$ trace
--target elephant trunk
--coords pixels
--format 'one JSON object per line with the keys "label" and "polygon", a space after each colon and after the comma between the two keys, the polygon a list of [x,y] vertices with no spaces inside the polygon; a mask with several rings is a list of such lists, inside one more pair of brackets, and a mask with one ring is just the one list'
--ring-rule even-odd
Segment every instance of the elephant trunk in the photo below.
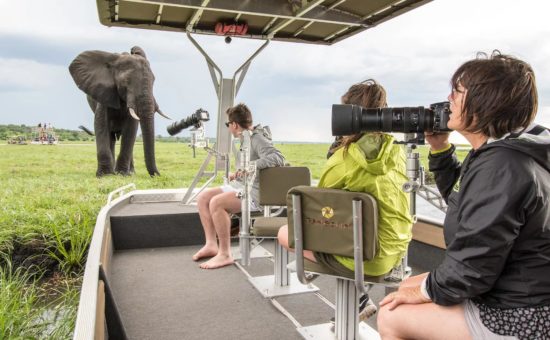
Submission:
{"label": "elephant trunk", "polygon": [[129,94],[128,99],[128,107],[130,108],[134,106],[135,102],[139,119],[139,123],[141,128],[143,143],[145,161],[147,170],[150,176],[160,175],[159,171],[157,170],[155,158],[155,131],[154,127],[155,101],[148,93],[149,93],[146,88],[141,94],[135,98]]}
{"label": "elephant trunk", "polygon": [[155,158],[155,153],[154,116],[155,115],[151,114],[146,117],[142,117],[140,120],[140,124],[142,133],[144,152],[144,156],[147,169],[150,176],[160,175],[159,171],[157,170]]}

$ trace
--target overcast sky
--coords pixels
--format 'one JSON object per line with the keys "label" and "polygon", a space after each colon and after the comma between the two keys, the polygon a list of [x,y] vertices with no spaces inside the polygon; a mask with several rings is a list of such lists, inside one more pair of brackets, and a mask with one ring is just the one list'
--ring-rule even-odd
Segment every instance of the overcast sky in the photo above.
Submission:
{"label": "overcast sky", "polygon": [[[449,79],[460,64],[474,57],[477,51],[489,52],[495,49],[525,59],[535,70],[539,91],[539,122],[550,126],[550,26],[548,22],[550,2],[539,0],[437,0],[332,46],[320,46],[292,43],[272,42],[252,63],[236,100],[247,103],[253,111],[255,122],[270,126],[276,141],[327,142],[331,140],[330,126],[331,104],[336,103],[351,84],[371,77],[386,86],[390,106],[427,106],[431,103],[445,100],[450,90]],[[83,94],[73,82],[68,71],[69,63],[83,50],[126,51],[137,44],[145,50],[156,77],[155,96],[162,110],[179,121],[201,107],[209,111],[214,118],[217,111],[217,100],[205,60],[183,33],[166,32],[121,28],[109,28],[99,23],[94,0],[0,0],[0,124],[18,124],[35,125],[40,122],[48,122],[59,128],[77,129],[79,125],[93,126],[93,116]],[[230,44],[225,44],[222,37],[195,36],[228,78],[263,42],[258,40],[236,39]],[[170,122],[156,116],[156,133],[166,135],[165,128]],[[215,136],[215,118],[206,125],[207,135]]]}

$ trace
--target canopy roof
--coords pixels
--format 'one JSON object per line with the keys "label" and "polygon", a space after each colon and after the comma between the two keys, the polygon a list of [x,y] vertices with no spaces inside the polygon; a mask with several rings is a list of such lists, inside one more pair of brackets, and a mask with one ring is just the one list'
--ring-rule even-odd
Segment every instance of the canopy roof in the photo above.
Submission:
{"label": "canopy roof", "polygon": [[103,25],[185,32],[215,35],[216,23],[246,23],[248,27],[247,33],[241,37],[330,45],[349,37],[422,5],[432,0],[248,0],[244,1],[230,0],[96,0],[100,21]]}

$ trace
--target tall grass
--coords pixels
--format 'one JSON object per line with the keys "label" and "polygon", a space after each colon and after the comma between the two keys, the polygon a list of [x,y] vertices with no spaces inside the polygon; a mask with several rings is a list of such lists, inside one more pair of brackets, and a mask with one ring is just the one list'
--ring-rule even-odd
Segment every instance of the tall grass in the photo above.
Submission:
{"label": "tall grass", "polygon": [[39,300],[39,291],[36,284],[37,280],[36,272],[32,272],[36,268],[27,268],[19,267],[14,269],[9,261],[3,261],[7,264],[0,268],[0,339],[25,338],[33,338],[44,330],[46,326],[40,322],[41,316],[40,310],[36,308]]}
{"label": "tall grass", "polygon": [[90,243],[93,230],[94,221],[88,216],[83,216],[79,213],[74,213],[71,217],[67,217],[67,221],[65,225],[59,226],[50,218],[52,222],[50,226],[54,236],[52,240],[49,240],[49,244],[53,250],[48,250],[49,255],[58,262],[60,270],[66,275],[77,274],[82,271],[89,243]]}

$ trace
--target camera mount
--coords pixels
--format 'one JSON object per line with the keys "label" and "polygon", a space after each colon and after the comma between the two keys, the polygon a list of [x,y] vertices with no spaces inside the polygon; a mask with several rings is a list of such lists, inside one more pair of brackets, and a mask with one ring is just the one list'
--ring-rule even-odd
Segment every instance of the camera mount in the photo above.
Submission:
{"label": "camera mount", "polygon": [[191,138],[190,143],[187,145],[192,148],[193,152],[193,158],[196,158],[196,148],[204,148],[208,150],[208,147],[209,143],[208,138],[205,137],[205,131],[204,124],[200,121],[199,125],[189,130],[191,134]]}
{"label": "camera mount", "polygon": [[239,161],[237,164],[237,172],[242,174],[243,184],[243,188],[235,194],[241,201],[241,220],[239,236],[239,245],[241,257],[241,264],[246,266],[250,265],[251,243],[250,233],[251,221],[250,206],[251,208],[250,193],[252,185],[256,176],[256,162],[250,160],[251,141],[250,143],[251,133],[249,130],[243,130],[241,136],[241,145],[239,155]]}
{"label": "camera mount", "polygon": [[425,185],[425,171],[420,162],[420,156],[416,146],[425,144],[424,135],[422,132],[420,137],[419,134],[405,134],[405,142],[397,142],[400,144],[405,144],[407,157],[406,162],[406,169],[408,181],[403,184],[403,191],[410,194],[410,211],[414,224],[417,220],[416,211],[416,196],[417,194],[435,207],[444,212],[447,210],[447,205],[438,191]]}

